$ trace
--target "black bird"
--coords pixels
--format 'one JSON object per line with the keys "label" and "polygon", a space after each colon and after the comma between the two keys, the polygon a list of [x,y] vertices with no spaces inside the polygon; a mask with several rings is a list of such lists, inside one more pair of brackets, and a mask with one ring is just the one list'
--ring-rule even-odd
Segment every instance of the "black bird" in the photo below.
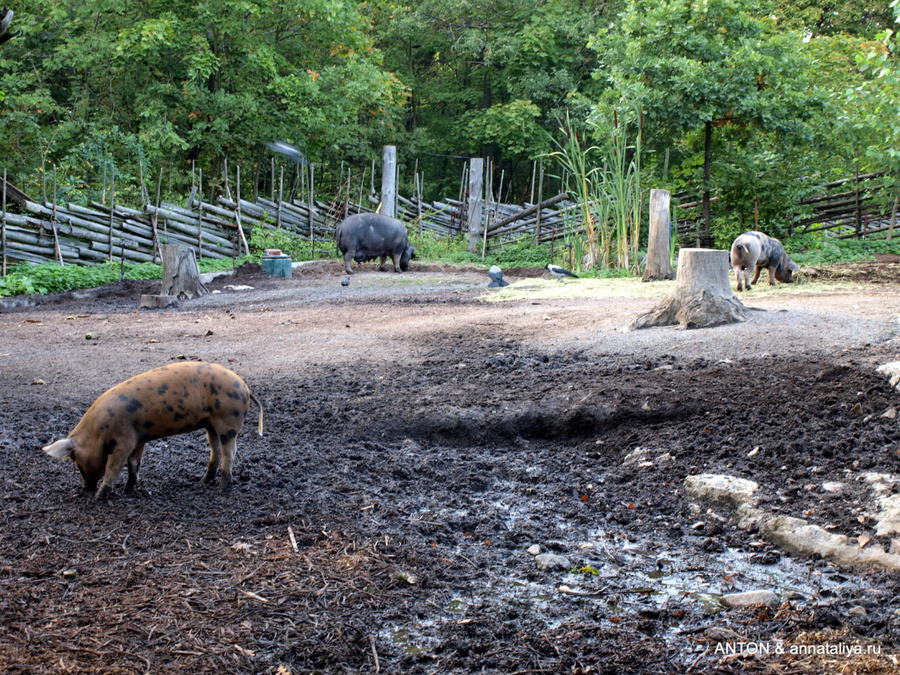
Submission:
{"label": "black bird", "polygon": [[345,287],[349,286],[350,284],[350,277],[347,277],[341,281],[341,285]]}
{"label": "black bird", "polygon": [[565,276],[576,278],[580,278],[577,275],[571,272],[553,264],[548,264],[544,267],[558,280],[561,280]]}
{"label": "black bird", "polygon": [[276,141],[267,144],[270,149],[276,152],[286,155],[289,160],[294,163],[306,165],[310,163],[303,154],[297,147],[282,141]]}
{"label": "black bird", "polygon": [[507,286],[510,284],[503,279],[503,270],[496,265],[493,265],[488,272],[488,275],[492,281],[488,286],[490,288],[494,288]]}

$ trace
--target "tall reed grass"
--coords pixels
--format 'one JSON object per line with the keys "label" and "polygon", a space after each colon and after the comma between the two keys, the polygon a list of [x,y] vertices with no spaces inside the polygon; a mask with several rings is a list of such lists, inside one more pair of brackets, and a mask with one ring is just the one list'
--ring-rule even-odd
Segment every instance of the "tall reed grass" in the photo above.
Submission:
{"label": "tall reed grass", "polygon": [[[576,211],[567,213],[567,242],[582,254],[576,260],[578,269],[587,270],[594,268],[633,271],[637,269],[643,217],[643,195],[641,159],[641,130],[640,117],[633,140],[629,142],[629,125],[614,112],[613,124],[607,128],[590,119],[580,129],[567,114],[560,127],[562,141],[557,142],[558,150],[549,155],[557,162],[565,179],[567,189],[578,205]],[[588,146],[588,136],[600,141]]]}

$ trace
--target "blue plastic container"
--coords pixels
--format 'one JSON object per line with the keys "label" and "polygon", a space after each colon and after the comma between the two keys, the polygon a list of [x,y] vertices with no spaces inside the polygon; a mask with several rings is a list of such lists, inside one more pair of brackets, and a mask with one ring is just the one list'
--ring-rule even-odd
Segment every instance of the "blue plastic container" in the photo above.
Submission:
{"label": "blue plastic container", "polygon": [[270,256],[264,255],[261,260],[262,270],[268,274],[285,278],[290,279],[292,275],[292,261],[290,257],[285,255],[276,255]]}

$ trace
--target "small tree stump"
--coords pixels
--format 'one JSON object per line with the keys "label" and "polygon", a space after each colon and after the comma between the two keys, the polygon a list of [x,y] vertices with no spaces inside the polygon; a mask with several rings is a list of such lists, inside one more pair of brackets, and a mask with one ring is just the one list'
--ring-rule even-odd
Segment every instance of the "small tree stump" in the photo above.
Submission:
{"label": "small tree stump", "polygon": [[627,328],[631,330],[649,327],[679,324],[683,328],[701,328],[746,321],[745,308],[731,289],[729,277],[729,255],[727,251],[704,249],[680,249],[675,290],[660,302],[656,309],[635,319]]}
{"label": "small tree stump", "polygon": [[650,193],[650,201],[648,247],[645,270],[642,278],[643,282],[675,279],[676,275],[670,263],[670,194],[668,190],[652,189]]}
{"label": "small tree stump", "polygon": [[162,246],[163,264],[163,274],[161,291],[162,295],[174,296],[182,300],[200,297],[209,293],[208,289],[201,283],[199,270],[194,250],[186,245],[179,245],[167,244]]}

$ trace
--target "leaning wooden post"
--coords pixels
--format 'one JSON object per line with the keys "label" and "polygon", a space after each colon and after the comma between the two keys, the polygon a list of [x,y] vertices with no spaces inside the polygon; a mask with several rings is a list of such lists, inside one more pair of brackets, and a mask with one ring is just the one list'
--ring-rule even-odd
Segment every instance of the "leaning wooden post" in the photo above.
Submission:
{"label": "leaning wooden post", "polygon": [[270,183],[270,201],[275,201],[275,192],[274,188],[275,184],[275,165],[274,158],[271,158]]}
{"label": "leaning wooden post", "polygon": [[664,298],[654,310],[637,318],[628,326],[628,330],[678,324],[683,328],[706,328],[722,324],[746,321],[745,308],[731,288],[729,276],[730,258],[728,251],[696,248],[680,249],[677,277],[674,291]]}
{"label": "leaning wooden post", "polygon": [[155,205],[156,207],[151,217],[151,223],[154,249],[153,262],[159,257],[160,263],[162,260],[162,256],[158,225],[159,218],[158,213],[160,207],[161,197],[161,186],[163,173],[163,169],[161,166],[158,182]]}
{"label": "leaning wooden post", "polygon": [[[536,204],[540,205],[542,201],[542,190],[544,177],[543,160],[542,157],[539,161],[538,195]],[[542,210],[539,205],[537,212],[535,228],[535,244],[539,243],[541,233],[542,217]]]}
{"label": "leaning wooden post", "polygon": [[51,226],[54,242],[54,246],[57,258],[60,266],[64,266],[63,258],[59,242],[58,233],[56,225],[57,221],[57,169],[55,163],[53,166],[53,201],[51,221]]}
{"label": "leaning wooden post", "polygon": [[108,241],[109,247],[109,252],[108,259],[111,263],[113,254],[113,229],[115,206],[115,165],[113,164],[111,168],[110,200],[109,232],[109,237]]}
{"label": "leaning wooden post", "polygon": [[198,251],[197,258],[202,260],[202,244],[203,222],[203,207],[202,209],[203,199],[202,182],[203,176],[202,169],[198,169],[198,190],[197,194],[199,195],[198,204],[198,227],[197,250]]}
{"label": "leaning wooden post", "polygon": [[241,242],[245,252],[245,255],[250,255],[249,248],[242,225],[241,218],[241,185],[240,166],[236,166],[236,198],[237,198],[235,210],[236,223]]}
{"label": "leaning wooden post", "polygon": [[309,166],[309,197],[308,212],[309,236],[313,258],[316,258],[314,240],[314,230],[316,210],[315,203],[314,178],[314,164],[310,163]]}
{"label": "leaning wooden post", "polygon": [[469,189],[467,215],[468,233],[468,249],[470,253],[477,253],[480,240],[483,206],[483,184],[484,160],[480,158],[471,158],[469,165]]}
{"label": "leaning wooden post", "polygon": [[278,199],[276,213],[276,226],[280,231],[281,227],[282,201],[283,197],[283,181],[284,167],[280,166],[280,173]]}
{"label": "leaning wooden post", "polygon": [[4,168],[3,177],[2,210],[2,220],[0,220],[0,244],[2,244],[2,269],[0,269],[2,276],[6,276],[7,270],[7,246],[6,233],[7,211],[7,170]]}
{"label": "leaning wooden post", "polygon": [[380,213],[389,217],[395,217],[396,210],[395,209],[397,189],[396,180],[397,176],[396,151],[396,146],[390,145],[386,145],[383,149],[382,180],[381,189],[381,208]]}
{"label": "leaning wooden post", "polygon": [[894,200],[889,223],[889,227],[887,237],[887,241],[890,242],[892,238],[897,219],[898,207],[900,204],[900,171],[898,171],[898,191]]}
{"label": "leaning wooden post", "polygon": [[650,193],[648,245],[645,270],[642,278],[643,282],[674,279],[676,275],[671,265],[670,256],[670,191],[660,189],[652,189]]}

